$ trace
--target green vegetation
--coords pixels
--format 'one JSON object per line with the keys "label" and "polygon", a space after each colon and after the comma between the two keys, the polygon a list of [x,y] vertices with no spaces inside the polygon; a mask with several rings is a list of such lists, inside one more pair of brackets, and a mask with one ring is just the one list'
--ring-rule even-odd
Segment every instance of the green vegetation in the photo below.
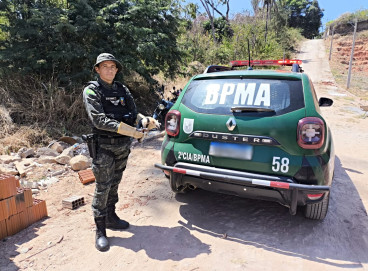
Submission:
{"label": "green vegetation", "polygon": [[336,19],[327,23],[327,27],[332,26],[343,24],[347,24],[347,23],[355,21],[356,18],[359,21],[367,21],[368,19],[368,9],[363,9],[365,10],[359,10],[353,13],[345,13]]}
{"label": "green vegetation", "polygon": [[213,64],[228,64],[231,59],[248,59],[248,40],[252,59],[291,58],[303,36],[312,37],[317,35],[322,13],[316,0],[251,0],[254,11],[249,11],[229,17],[229,7],[224,15],[216,7],[229,4],[229,0],[201,0],[202,4],[207,6],[208,12],[200,14],[198,5],[191,3],[184,6],[181,0],[95,0],[91,1],[79,0],[21,0],[15,1],[1,0],[0,7],[0,94],[3,98],[1,103],[8,111],[11,118],[15,124],[34,124],[64,133],[80,132],[79,128],[87,124],[80,93],[85,83],[93,78],[92,67],[98,54],[111,51],[123,64],[122,78],[131,89],[142,111],[149,112],[149,104],[152,100],[153,91],[156,81],[165,81],[180,76],[190,76],[194,73],[202,72],[203,67]]}
{"label": "green vegetation", "polygon": [[[309,38],[316,36],[321,22],[322,13],[316,0],[252,0],[254,11],[252,15],[248,12],[229,18],[229,6],[225,15],[218,11],[217,7],[223,4],[227,5],[230,0],[201,0],[207,15],[198,14],[199,7],[192,3],[183,7],[178,0],[110,0],[106,1],[56,0],[0,1],[0,48],[1,52],[0,67],[2,75],[17,73],[35,75],[42,80],[47,81],[51,79],[55,80],[63,87],[71,87],[88,81],[91,76],[91,67],[97,55],[102,52],[113,52],[116,57],[121,60],[124,68],[123,73],[125,77],[131,76],[132,72],[137,73],[149,83],[154,83],[153,76],[160,73],[171,78],[183,72],[179,67],[186,67],[191,61],[198,61],[205,65],[229,62],[232,58],[243,58],[248,56],[247,41],[250,40],[252,58],[279,58],[290,55],[300,37],[299,32]],[[215,10],[220,17],[214,17]]]}
{"label": "green vegetation", "polygon": [[2,57],[0,64],[3,73],[10,72],[19,72],[27,74],[36,74],[45,80],[55,77],[63,87],[85,82],[91,77],[91,69],[97,55],[102,52],[113,52],[116,57],[121,60],[124,67],[124,74],[128,75],[133,71],[139,74],[148,81],[152,81],[152,76],[162,72],[167,76],[174,76],[177,72],[181,54],[176,43],[176,38],[179,34],[179,7],[174,0],[148,0],[126,1],[101,0],[89,1],[72,0],[66,1],[51,1],[22,0],[18,1],[1,1],[1,10],[4,18],[9,23],[1,25],[2,33],[7,33],[8,38],[0,42],[1,53]]}
{"label": "green vegetation", "polygon": [[289,18],[288,23],[290,27],[297,28],[302,28],[302,35],[307,38],[312,38],[318,36],[319,32],[319,29],[321,25],[321,20],[323,16],[323,12],[319,6],[318,0],[286,0],[283,7],[289,12]]}

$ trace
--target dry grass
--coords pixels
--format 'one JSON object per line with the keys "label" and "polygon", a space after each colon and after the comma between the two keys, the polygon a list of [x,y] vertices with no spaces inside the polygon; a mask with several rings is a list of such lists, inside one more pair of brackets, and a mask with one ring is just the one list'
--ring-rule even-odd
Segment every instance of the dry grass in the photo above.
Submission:
{"label": "dry grass", "polygon": [[[48,145],[50,141],[65,135],[72,136],[90,132],[90,122],[85,111],[82,94],[83,86],[67,89],[60,87],[56,81],[52,79],[45,81],[35,76],[13,75],[9,76],[2,75],[0,78],[0,115],[0,154],[8,154],[11,152],[16,152],[23,147],[35,147]],[[158,82],[158,86],[150,86],[143,78],[136,74],[131,74],[124,82],[128,87],[132,93],[136,103],[139,112],[148,115],[152,114],[160,98],[155,88],[162,85],[165,85],[165,97],[172,97],[170,92],[174,86],[177,88],[183,88],[189,79],[180,77],[174,80],[165,79],[162,74],[155,78]]]}
{"label": "dry grass", "polygon": [[36,125],[30,126],[21,126],[13,123],[9,113],[4,106],[0,106],[0,125],[2,128],[0,132],[0,154],[9,154],[12,152],[17,152],[20,148],[25,147],[30,147],[44,145],[49,143],[50,138],[45,130],[43,130]]}
{"label": "dry grass", "polygon": [[1,126],[0,134],[0,138],[4,137],[9,134],[13,131],[15,127],[9,114],[9,113],[4,106],[1,105],[0,108],[0,128]]}
{"label": "dry grass", "polygon": [[13,132],[8,134],[0,139],[0,154],[9,154],[12,152],[17,152],[20,148],[25,147],[29,148],[32,147],[38,147],[48,145],[51,139],[46,130],[42,130],[38,127],[29,126],[20,126],[15,128]]}
{"label": "dry grass", "polygon": [[88,129],[87,119],[82,100],[82,90],[71,90],[67,92],[64,88],[59,88],[56,83],[52,81],[44,83],[33,77],[22,77],[12,76],[11,78],[3,76],[0,83],[0,96],[3,97],[0,109],[0,124],[2,128],[0,132],[0,153],[16,152],[20,147],[28,147],[48,144],[49,140],[65,135],[82,133]]}
{"label": "dry grass", "polygon": [[30,77],[24,79],[10,78],[3,80],[0,90],[0,95],[8,96],[5,105],[13,121],[18,124],[31,124],[38,123],[41,125],[63,128],[65,133],[69,129],[74,130],[76,124],[85,122],[86,118],[83,105],[82,96],[82,90],[69,90],[68,92],[63,88],[59,88],[56,82],[51,81],[47,83],[40,82],[35,78]]}
{"label": "dry grass", "polygon": [[[83,102],[82,94],[83,86],[73,89],[67,90],[58,86],[57,82],[51,80],[48,82],[43,82],[38,78],[12,75],[11,77],[2,76],[0,80],[0,97],[2,97],[0,104],[0,154],[8,154],[11,152],[16,152],[23,147],[30,147],[45,146],[52,140],[65,135],[79,135],[90,132],[90,121],[88,120]],[[133,75],[124,82],[130,89],[135,99],[138,109],[138,111],[146,115],[151,115],[159,98],[152,87],[148,86],[142,78]],[[167,86],[172,86],[167,81]]]}

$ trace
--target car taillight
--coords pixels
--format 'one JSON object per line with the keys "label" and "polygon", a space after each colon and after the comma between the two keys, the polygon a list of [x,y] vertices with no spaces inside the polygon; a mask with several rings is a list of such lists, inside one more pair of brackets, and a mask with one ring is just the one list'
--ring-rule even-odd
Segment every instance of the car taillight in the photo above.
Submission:
{"label": "car taillight", "polygon": [[180,130],[180,126],[181,114],[180,112],[176,110],[173,110],[168,112],[165,118],[165,127],[166,131],[169,136],[176,136],[179,134]]}
{"label": "car taillight", "polygon": [[316,200],[321,198],[324,194],[322,193],[318,193],[320,194],[307,194],[307,197],[311,200]]}
{"label": "car taillight", "polygon": [[325,131],[325,127],[324,123],[320,118],[314,117],[308,117],[301,119],[298,124],[297,133],[298,139],[297,137],[298,145],[301,147],[305,149],[316,149],[320,148],[323,144],[324,143]]}

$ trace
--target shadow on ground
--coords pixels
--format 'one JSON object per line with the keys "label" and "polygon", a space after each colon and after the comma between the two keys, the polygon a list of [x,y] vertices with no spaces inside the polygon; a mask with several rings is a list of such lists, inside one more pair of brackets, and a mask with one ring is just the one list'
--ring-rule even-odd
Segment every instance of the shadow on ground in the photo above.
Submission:
{"label": "shadow on ground", "polygon": [[28,242],[38,236],[37,232],[44,224],[43,219],[29,226],[25,229],[18,233],[12,236],[9,236],[2,240],[0,240],[0,271],[13,271],[21,269],[13,263],[13,259],[22,252],[17,251],[23,244]]}
{"label": "shadow on ground", "polygon": [[132,225],[128,231],[134,234],[130,238],[111,237],[109,238],[111,247],[118,246],[126,248],[136,252],[143,250],[146,252],[147,256],[153,259],[162,261],[169,260],[178,261],[189,258],[194,258],[203,253],[207,254],[211,254],[210,246],[206,244],[191,234],[187,228],[181,226],[173,227],[174,228],[155,226],[138,226]]}
{"label": "shadow on ground", "polygon": [[358,193],[352,181],[341,166],[340,160],[336,157],[335,166],[335,177],[332,187],[328,216],[322,221],[311,220],[304,218],[301,206],[296,216],[289,215],[287,208],[272,202],[244,199],[238,197],[213,193],[201,190],[196,190],[184,195],[177,195],[176,199],[183,203],[179,210],[183,220],[188,222],[178,221],[181,225],[191,231],[196,231],[242,244],[255,246],[272,252],[304,259],[343,268],[355,268],[362,267],[362,263],[368,263],[368,217]]}

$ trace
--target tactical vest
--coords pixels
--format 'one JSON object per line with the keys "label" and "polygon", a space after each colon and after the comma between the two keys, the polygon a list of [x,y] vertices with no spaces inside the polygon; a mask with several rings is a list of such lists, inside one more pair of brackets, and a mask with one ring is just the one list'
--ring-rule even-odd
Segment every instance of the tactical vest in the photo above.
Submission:
{"label": "tactical vest", "polygon": [[[107,117],[115,120],[119,122],[123,122],[129,125],[133,126],[137,116],[137,112],[131,112],[132,105],[128,104],[130,101],[127,96],[127,91],[125,86],[119,82],[115,82],[118,88],[114,89],[107,89],[102,85],[96,81],[91,81],[87,84],[92,84],[96,87],[95,90],[100,94],[102,106]],[[110,136],[118,137],[122,136],[115,133],[98,129],[93,126],[93,133],[99,135],[103,135]]]}

